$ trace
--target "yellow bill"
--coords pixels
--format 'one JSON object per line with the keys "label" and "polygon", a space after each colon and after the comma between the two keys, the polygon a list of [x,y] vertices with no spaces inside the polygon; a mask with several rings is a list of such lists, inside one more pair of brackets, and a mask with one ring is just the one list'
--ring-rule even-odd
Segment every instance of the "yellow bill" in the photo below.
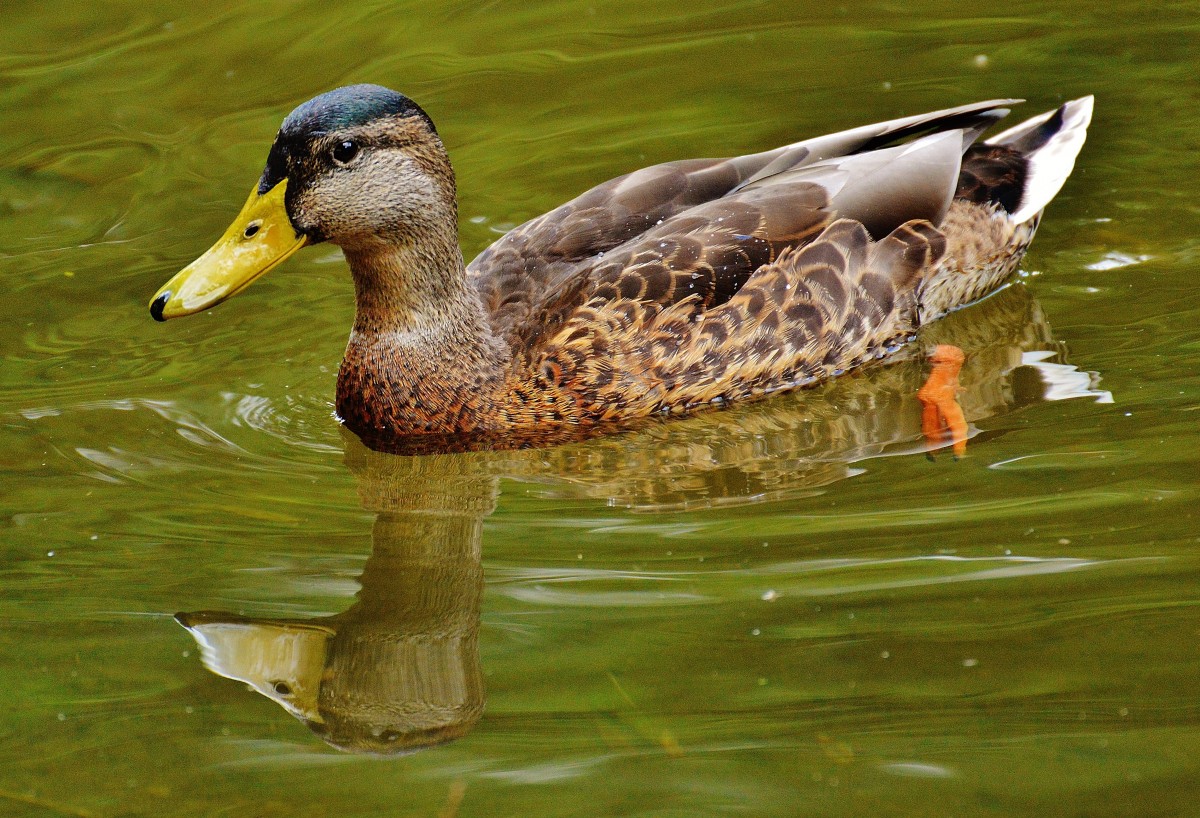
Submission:
{"label": "yellow bill", "polygon": [[254,189],[238,216],[217,243],[198,259],[178,273],[157,292],[150,303],[152,317],[160,321],[196,313],[211,307],[239,292],[255,280],[285,260],[307,243],[307,237],[297,234],[288,217],[285,204],[286,178],[262,196]]}

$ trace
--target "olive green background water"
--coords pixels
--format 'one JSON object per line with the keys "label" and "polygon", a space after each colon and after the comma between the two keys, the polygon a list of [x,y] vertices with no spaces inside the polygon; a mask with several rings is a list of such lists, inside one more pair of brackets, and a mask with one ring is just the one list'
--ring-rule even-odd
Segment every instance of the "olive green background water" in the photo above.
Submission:
{"label": "olive green background water", "polygon": [[[585,3],[51,3],[8,3],[0,27],[0,469],[0,814],[37,816],[1200,815],[1200,297],[1195,180],[1200,169],[1200,30],[1197,3]],[[931,328],[901,361],[801,395],[555,450],[409,459],[368,454],[330,416],[334,379],[352,312],[349,278],[335,247],[311,248],[216,311],[160,326],[148,319],[148,296],[221,233],[255,181],[280,118],[315,93],[358,80],[380,82],[413,95],[437,122],[459,173],[463,249],[469,258],[503,231],[609,177],[659,160],[754,151],[830,130],[990,97],[1025,96],[1024,116],[1094,92],[1097,116],[1074,175],[1052,206],[1015,285]],[[199,644],[172,616],[200,611],[242,633],[289,632],[325,645],[305,682],[330,697],[311,729],[271,700],[205,669]],[[924,457],[915,391],[924,376],[923,345],[955,342],[968,353],[962,401],[973,433],[966,458]],[[393,725],[440,707],[461,738],[404,756],[347,752],[321,740],[379,747],[413,740]],[[310,717],[317,707],[293,681],[274,692]],[[369,714],[358,734],[332,716],[337,707]]]}

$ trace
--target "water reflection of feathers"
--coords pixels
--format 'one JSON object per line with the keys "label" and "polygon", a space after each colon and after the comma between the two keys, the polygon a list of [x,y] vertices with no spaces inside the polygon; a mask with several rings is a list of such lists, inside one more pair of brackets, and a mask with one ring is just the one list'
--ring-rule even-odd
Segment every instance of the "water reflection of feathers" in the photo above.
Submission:
{"label": "water reflection of feathers", "polygon": [[602,499],[632,508],[658,510],[741,503],[808,492],[852,474],[852,463],[880,454],[922,449],[921,408],[915,396],[924,376],[923,349],[950,343],[965,350],[959,401],[969,423],[1051,397],[1089,396],[1103,401],[1092,377],[1064,364],[1065,348],[1055,341],[1036,301],[1019,284],[925,329],[918,343],[890,364],[837,380],[820,389],[550,449],[403,457],[371,451],[346,434],[346,464],[355,473],[363,506],[376,513],[372,552],[360,579],[362,589],[354,606],[340,615],[312,620],[255,619],[216,612],[178,615],[200,644],[205,665],[217,674],[244,681],[279,703],[333,746],[352,752],[398,753],[443,742],[468,733],[483,713],[484,689],[477,642],[482,584],[481,544],[483,519],[496,507],[501,476],[541,482],[549,493]]}

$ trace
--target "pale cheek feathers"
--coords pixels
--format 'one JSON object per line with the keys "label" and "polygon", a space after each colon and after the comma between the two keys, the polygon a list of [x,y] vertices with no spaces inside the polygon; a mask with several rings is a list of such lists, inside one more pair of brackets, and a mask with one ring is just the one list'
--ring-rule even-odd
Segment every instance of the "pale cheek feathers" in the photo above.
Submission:
{"label": "pale cheek feathers", "polygon": [[307,190],[300,200],[301,209],[325,238],[340,245],[394,240],[409,232],[413,226],[425,224],[443,215],[446,192],[409,157],[383,154],[348,171],[334,172],[321,178]]}

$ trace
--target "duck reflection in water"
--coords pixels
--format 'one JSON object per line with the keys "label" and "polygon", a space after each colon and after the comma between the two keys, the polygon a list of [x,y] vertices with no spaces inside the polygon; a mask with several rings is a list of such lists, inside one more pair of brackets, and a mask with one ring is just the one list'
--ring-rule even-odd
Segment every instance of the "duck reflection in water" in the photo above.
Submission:
{"label": "duck reflection in water", "polygon": [[273,699],[331,745],[350,752],[396,754],[442,743],[466,735],[482,717],[485,695],[479,648],[483,519],[495,508],[501,475],[540,481],[548,494],[599,499],[636,510],[657,511],[797,498],[857,473],[853,464],[871,457],[959,445],[955,439],[929,440],[928,409],[916,396],[937,351],[953,345],[964,353],[953,389],[964,435],[977,434],[976,422],[1046,400],[1079,397],[1110,401],[1094,376],[1066,364],[1064,346],[1054,341],[1040,308],[1021,285],[1013,285],[969,309],[927,327],[906,359],[837,380],[822,389],[549,449],[403,457],[369,450],[347,432],[346,463],[356,476],[363,506],[375,512],[371,554],[362,573],[357,603],[339,615],[307,620],[248,617],[216,612],[181,613],[177,617],[199,643],[205,667]]}
{"label": "duck reflection in water", "polygon": [[309,620],[254,618],[216,612],[179,613],[176,618],[197,640],[205,666],[220,675],[246,682],[254,690],[273,699],[331,745],[349,752],[395,754],[437,744],[465,735],[483,712],[484,690],[478,643],[482,572],[480,547],[482,519],[493,510],[499,490],[496,478],[454,473],[454,463],[375,456],[358,446],[347,454],[356,473],[365,506],[377,512],[372,534],[373,550],[358,581],[362,585],[355,604],[339,615]]}

